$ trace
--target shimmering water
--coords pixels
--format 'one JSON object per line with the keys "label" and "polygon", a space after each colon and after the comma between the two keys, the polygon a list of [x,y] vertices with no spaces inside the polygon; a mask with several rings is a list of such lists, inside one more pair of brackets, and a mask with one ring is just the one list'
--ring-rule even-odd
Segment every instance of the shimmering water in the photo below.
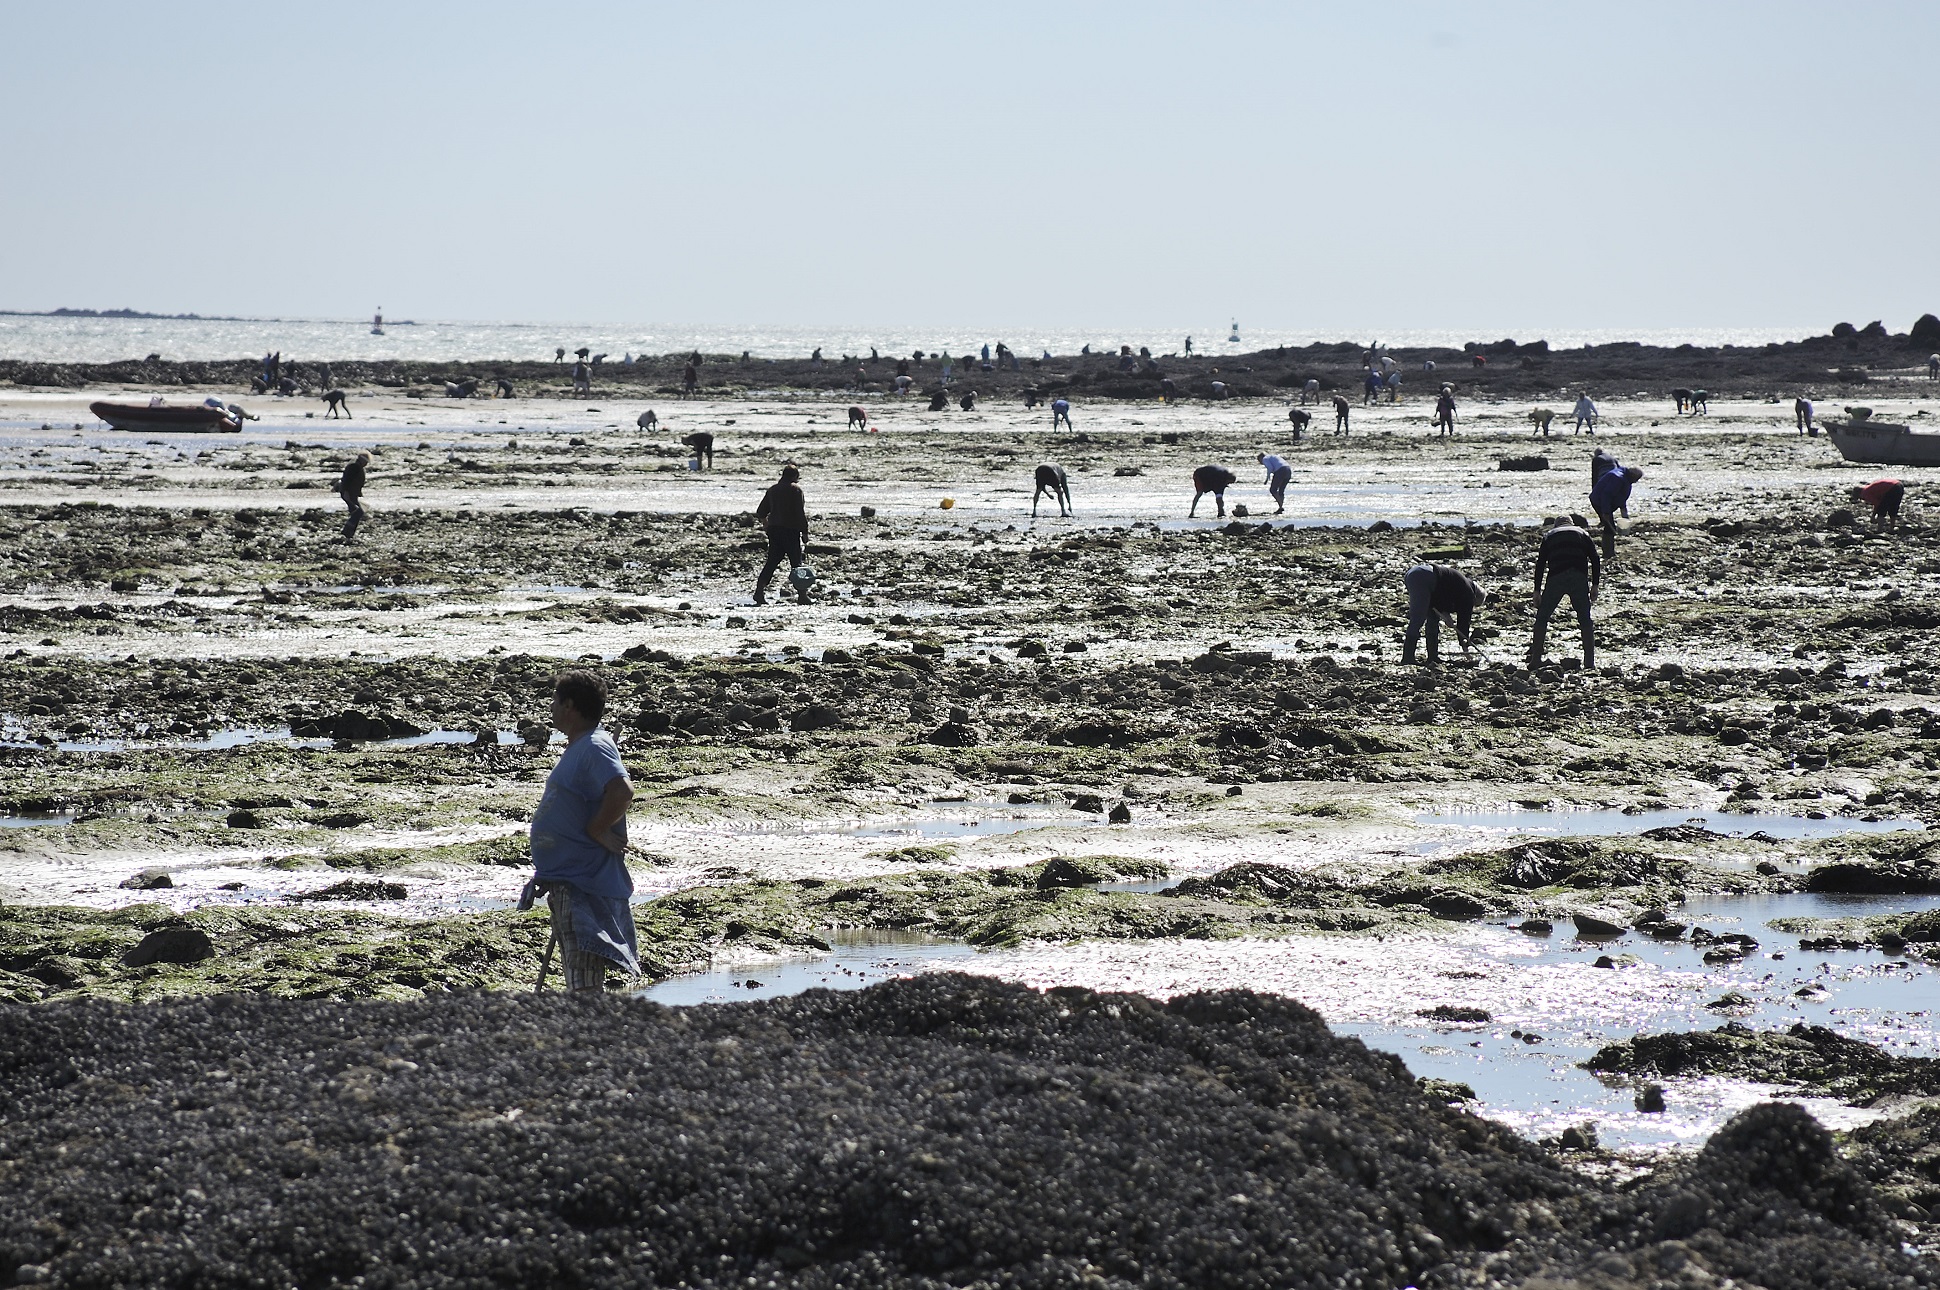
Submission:
{"label": "shimmering water", "polygon": [[[1467,1083],[1476,1092],[1478,1110],[1533,1134],[1549,1134],[1588,1120],[1608,1144],[1658,1147],[1699,1142],[1735,1111],[1774,1092],[1736,1079],[1666,1080],[1668,1112],[1648,1115],[1635,1109],[1636,1082],[1593,1075],[1580,1065],[1602,1045],[1639,1034],[1712,1029],[1728,1020],[1773,1030],[1801,1022],[1828,1026],[1901,1055],[1940,1056],[1940,975],[1919,958],[1897,959],[1874,950],[1801,952],[1797,937],[1772,932],[1766,924],[1783,917],[1843,918],[1940,907],[1940,897],[1796,896],[1704,897],[1676,909],[1674,917],[1719,934],[1748,934],[1761,944],[1737,964],[1705,964],[1703,946],[1631,935],[1592,943],[1564,934],[1539,939],[1496,925],[1378,939],[1310,937],[1224,942],[1099,942],[987,951],[913,934],[840,934],[830,954],[681,976],[649,988],[645,996],[670,1004],[744,1000],[822,988],[848,989],[923,972],[958,969],[1044,987],[1076,985],[1162,997],[1239,986],[1294,997],[1319,1011],[1336,1031],[1402,1056],[1413,1073]],[[1418,1015],[1442,1005],[1483,1009],[1489,1021],[1451,1025]],[[1867,1115],[1817,1099],[1812,1110],[1828,1123],[1852,1123]],[[1745,1002],[1729,1008],[1712,1007],[1730,992]]]}
{"label": "shimmering water", "polygon": [[584,345],[618,363],[628,354],[674,354],[697,349],[709,355],[748,353],[756,359],[805,358],[818,346],[833,364],[846,354],[898,357],[919,350],[963,355],[1003,340],[1024,360],[1042,354],[1073,355],[1084,347],[1114,353],[1122,343],[1173,354],[1191,334],[1195,352],[1208,355],[1343,341],[1404,347],[1458,347],[1470,341],[1546,339],[1555,349],[1628,340],[1657,345],[1754,345],[1798,339],[1822,330],[1814,327],[1642,330],[1493,325],[1461,331],[1339,327],[1315,329],[1242,326],[1238,345],[1223,324],[1109,331],[1035,326],[974,324],[841,324],[794,326],[712,324],[447,321],[387,322],[384,336],[371,336],[369,319],[209,320],[88,318],[0,315],[0,358],[58,362],[107,362],[158,354],[169,360],[234,360],[280,350],[287,360],[550,360],[560,346],[570,351]]}

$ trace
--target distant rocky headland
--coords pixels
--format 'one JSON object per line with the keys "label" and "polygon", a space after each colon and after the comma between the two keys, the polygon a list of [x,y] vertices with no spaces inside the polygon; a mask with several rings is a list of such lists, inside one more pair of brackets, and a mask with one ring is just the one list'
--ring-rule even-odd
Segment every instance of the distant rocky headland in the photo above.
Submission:
{"label": "distant rocky headland", "polygon": [[[1928,356],[1940,351],[1940,317],[1926,313],[1905,333],[1891,333],[1882,322],[1836,325],[1825,335],[1753,346],[1653,346],[1629,341],[1553,350],[1545,340],[1473,342],[1457,348],[1389,348],[1382,351],[1402,374],[1404,396],[1432,391],[1446,380],[1471,397],[1528,397],[1586,390],[1597,398],[1653,394],[1683,385],[1730,397],[1814,395],[1864,386],[1928,380]],[[952,393],[974,389],[987,399],[1021,395],[1026,389],[1103,399],[1158,399],[1169,378],[1178,398],[1288,398],[1314,380],[1321,391],[1358,394],[1369,349],[1365,343],[1342,341],[1218,356],[1141,356],[1099,352],[1022,360],[1013,369],[955,358],[951,375]],[[764,359],[737,354],[700,354],[697,392],[714,397],[760,391],[878,395],[893,392],[899,362],[907,362],[913,391],[934,389],[943,377],[940,355],[860,355]],[[316,393],[326,384],[343,388],[386,387],[444,397],[446,385],[476,380],[479,396],[489,395],[500,376],[510,381],[519,397],[575,397],[570,362],[306,360],[296,356],[293,375],[301,390]],[[0,385],[83,389],[107,386],[247,388],[262,368],[257,358],[179,362],[154,356],[106,363],[56,363],[0,359]],[[594,364],[594,395],[612,397],[679,396],[690,352]]]}

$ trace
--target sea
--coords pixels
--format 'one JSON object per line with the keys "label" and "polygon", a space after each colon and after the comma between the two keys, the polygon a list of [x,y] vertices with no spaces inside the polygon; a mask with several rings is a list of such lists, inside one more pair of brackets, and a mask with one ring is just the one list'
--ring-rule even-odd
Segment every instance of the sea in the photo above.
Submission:
{"label": "sea", "polygon": [[1178,353],[1190,335],[1195,353],[1215,355],[1346,341],[1399,347],[1459,347],[1469,341],[1545,340],[1555,349],[1624,341],[1666,346],[1756,346],[1825,333],[1825,326],[1645,330],[1521,327],[1457,331],[1232,326],[1105,330],[1014,325],[837,324],[808,326],[472,321],[386,319],[381,335],[372,333],[372,319],[144,318],[0,313],[0,360],[51,362],[110,362],[155,355],[174,361],[235,360],[279,351],[286,360],[544,361],[585,346],[616,361],[629,355],[746,354],[758,359],[806,358],[818,347],[831,362],[846,355],[975,352],[1003,341],[1021,357],[1147,347],[1160,354]]}

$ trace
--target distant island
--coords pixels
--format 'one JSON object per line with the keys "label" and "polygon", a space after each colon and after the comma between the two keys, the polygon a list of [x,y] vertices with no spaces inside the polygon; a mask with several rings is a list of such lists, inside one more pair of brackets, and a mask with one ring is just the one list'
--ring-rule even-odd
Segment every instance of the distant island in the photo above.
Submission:
{"label": "distant island", "polygon": [[[285,323],[315,320],[294,320],[275,318],[258,318],[227,316],[205,316],[194,313],[168,314],[153,313],[125,308],[106,310],[62,307],[53,310],[33,311],[0,309],[0,316],[42,317],[106,318],[140,320],[174,320],[258,323]],[[413,320],[395,320],[387,322],[388,326],[417,326]],[[357,320],[328,320],[351,323]]]}

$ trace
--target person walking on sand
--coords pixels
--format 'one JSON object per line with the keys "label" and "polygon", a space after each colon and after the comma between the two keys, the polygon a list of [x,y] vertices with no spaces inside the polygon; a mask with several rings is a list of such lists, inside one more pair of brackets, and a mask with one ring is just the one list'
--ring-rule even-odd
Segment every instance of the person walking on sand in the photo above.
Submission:
{"label": "person walking on sand", "polygon": [[1597,478],[1590,491],[1591,504],[1603,527],[1602,545],[1605,557],[1615,557],[1616,516],[1620,512],[1625,519],[1629,518],[1627,503],[1635,483],[1643,478],[1642,469],[1619,465],[1612,458],[1611,467]]}
{"label": "person walking on sand", "polygon": [[1061,396],[1052,401],[1051,406],[1053,413],[1053,430],[1057,429],[1060,423],[1067,429],[1073,428],[1070,416],[1070,406],[1067,399]]}
{"label": "person walking on sand", "polygon": [[1905,486],[1902,481],[1895,479],[1879,479],[1863,487],[1855,487],[1850,494],[1854,502],[1864,502],[1871,506],[1873,513],[1874,527],[1897,528],[1901,507],[1905,493]]}
{"label": "person walking on sand", "polygon": [[1594,434],[1596,425],[1599,418],[1598,409],[1587,392],[1583,392],[1574,406],[1575,431],[1581,434],[1587,426],[1589,433]]}
{"label": "person walking on sand", "polygon": [[683,368],[682,379],[682,398],[693,397],[697,390],[698,376],[697,365],[690,360]]}
{"label": "person walking on sand", "polygon": [[1453,434],[1457,406],[1452,390],[1444,386],[1438,397],[1435,409],[1435,423],[1440,429],[1440,436],[1445,437]]}
{"label": "person walking on sand", "polygon": [[565,347],[557,347],[555,353],[555,363],[562,363],[566,353]]}
{"label": "person walking on sand", "polygon": [[1537,610],[1527,662],[1532,671],[1542,664],[1546,633],[1553,613],[1565,596],[1569,596],[1580,627],[1583,667],[1587,670],[1594,667],[1594,641],[1592,609],[1600,588],[1601,564],[1595,540],[1574,516],[1572,523],[1557,526],[1546,534],[1539,549],[1534,572],[1534,588]]}
{"label": "person walking on sand", "polygon": [[1813,404],[1802,396],[1795,399],[1794,408],[1797,431],[1802,435],[1816,432],[1813,422],[1814,412]]}
{"label": "person walking on sand", "polygon": [[1349,434],[1349,421],[1351,409],[1351,405],[1345,397],[1337,394],[1333,399],[1336,416],[1336,434]]}
{"label": "person walking on sand", "polygon": [[1414,664],[1417,644],[1425,625],[1428,665],[1438,664],[1439,625],[1446,622],[1455,626],[1459,645],[1464,654],[1468,653],[1472,612],[1487,602],[1487,594],[1465,574],[1451,567],[1422,563],[1409,568],[1404,575],[1404,584],[1409,596],[1409,615],[1403,643],[1402,664]]}
{"label": "person walking on sand", "polygon": [[608,697],[605,683],[589,672],[573,671],[556,678],[549,723],[567,737],[565,749],[549,774],[528,830],[533,871],[517,907],[529,911],[538,895],[546,898],[551,934],[538,982],[543,989],[553,949],[557,947],[568,995],[600,995],[610,965],[634,975],[639,972],[637,937],[630,907],[633,884],[625,862],[627,839],[625,815],[634,795],[630,779],[613,740],[600,726]]}
{"label": "person walking on sand", "polygon": [[1292,476],[1292,469],[1279,455],[1262,453],[1257,456],[1266,473],[1266,483],[1270,493],[1276,503],[1276,514],[1284,513],[1285,503],[1285,493]]}
{"label": "person walking on sand", "polygon": [[345,467],[338,481],[333,487],[347,507],[347,517],[342,539],[347,542],[354,541],[357,530],[366,515],[361,503],[361,497],[366,485],[368,465],[371,459],[371,452],[361,450]]}
{"label": "person walking on sand", "polygon": [[[755,584],[753,600],[756,605],[765,605],[767,589],[779,567],[785,561],[793,569],[804,564],[808,527],[804,493],[799,484],[800,470],[792,464],[784,467],[777,482],[764,493],[755,513],[757,522],[767,534],[767,557]],[[807,587],[797,588],[799,604],[811,604]]]}
{"label": "person walking on sand", "polygon": [[1193,353],[1193,345],[1191,336],[1187,335],[1184,340],[1183,351],[1185,357],[1191,357]]}
{"label": "person walking on sand", "polygon": [[1196,514],[1196,506],[1203,495],[1209,492],[1215,496],[1218,517],[1224,518],[1225,513],[1223,497],[1225,490],[1236,481],[1236,475],[1229,469],[1214,465],[1205,465],[1195,469],[1192,474],[1194,495],[1189,512],[1189,519]]}

